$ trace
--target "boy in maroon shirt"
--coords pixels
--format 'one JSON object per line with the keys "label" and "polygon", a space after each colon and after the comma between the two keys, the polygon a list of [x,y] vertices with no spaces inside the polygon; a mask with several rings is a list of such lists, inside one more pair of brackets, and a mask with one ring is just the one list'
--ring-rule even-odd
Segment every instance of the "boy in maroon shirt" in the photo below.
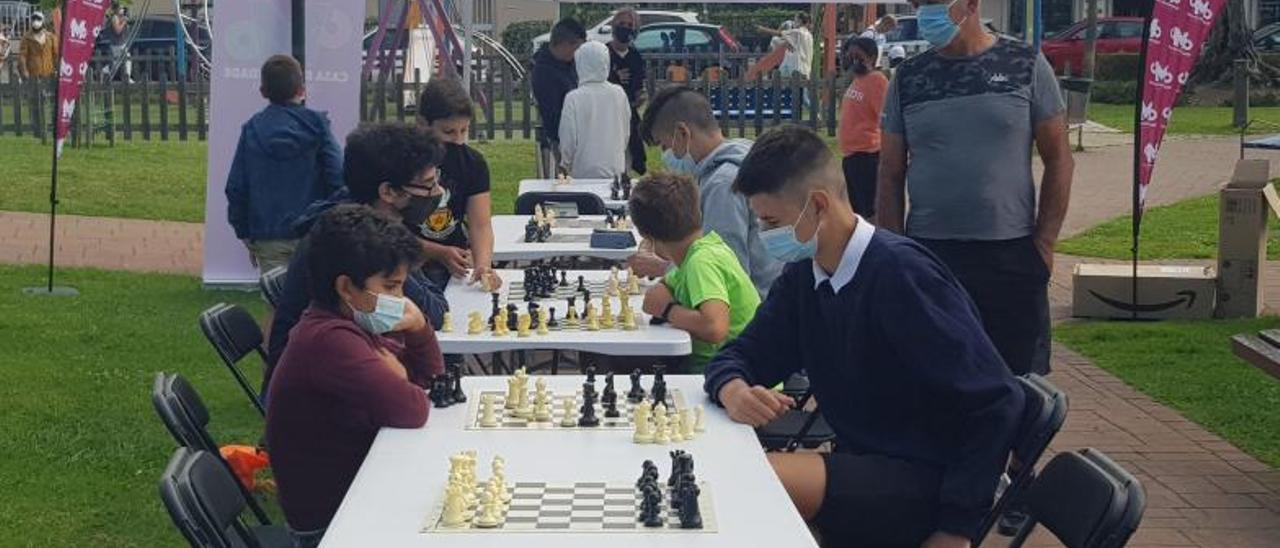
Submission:
{"label": "boy in maroon shirt", "polygon": [[294,329],[270,383],[266,432],[281,503],[296,546],[317,546],[380,428],[419,428],[426,423],[429,407],[425,389],[433,376],[443,372],[443,358],[433,329],[413,302],[403,296],[403,285],[410,270],[419,267],[424,259],[421,245],[404,224],[363,205],[338,205],[323,215],[308,235],[311,303]]}

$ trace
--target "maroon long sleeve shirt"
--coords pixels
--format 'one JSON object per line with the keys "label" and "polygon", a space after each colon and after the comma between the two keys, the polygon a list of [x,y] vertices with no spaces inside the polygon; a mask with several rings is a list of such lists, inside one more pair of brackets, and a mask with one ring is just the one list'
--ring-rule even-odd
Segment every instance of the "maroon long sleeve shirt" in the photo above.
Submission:
{"label": "maroon long sleeve shirt", "polygon": [[[266,436],[282,509],[291,528],[307,532],[328,526],[381,427],[416,428],[425,425],[430,407],[425,389],[431,377],[443,371],[443,358],[434,332],[430,326],[418,332],[374,337],[352,321],[313,302],[290,333],[289,343],[280,360],[269,388]],[[396,355],[410,376],[407,382],[385,365],[378,350],[385,349]]]}

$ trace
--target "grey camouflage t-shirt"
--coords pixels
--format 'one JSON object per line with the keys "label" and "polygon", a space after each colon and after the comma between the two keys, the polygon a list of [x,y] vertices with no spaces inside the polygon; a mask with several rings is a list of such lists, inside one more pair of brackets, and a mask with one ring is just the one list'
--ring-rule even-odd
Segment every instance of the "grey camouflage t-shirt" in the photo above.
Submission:
{"label": "grey camouflage t-shirt", "polygon": [[1064,106],[1055,75],[1045,57],[1022,42],[1000,38],[992,47],[974,57],[952,58],[931,50],[906,60],[897,71],[886,98],[882,124],[883,132],[902,135],[908,152],[907,187],[910,204],[906,228],[909,236],[928,239],[969,240],[1005,240],[1028,236],[1035,230],[1036,202],[1031,160],[1034,126],[1063,112]]}

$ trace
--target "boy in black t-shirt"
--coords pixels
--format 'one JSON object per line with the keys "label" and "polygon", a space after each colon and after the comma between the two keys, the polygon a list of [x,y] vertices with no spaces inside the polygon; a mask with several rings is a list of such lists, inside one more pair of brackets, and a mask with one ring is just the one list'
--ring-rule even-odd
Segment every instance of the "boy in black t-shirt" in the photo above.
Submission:
{"label": "boy in black t-shirt", "polygon": [[612,21],[613,39],[608,43],[610,54],[610,72],[608,81],[623,88],[631,105],[631,130],[627,150],[628,158],[631,169],[642,175],[647,172],[645,144],[640,131],[640,118],[639,113],[644,102],[643,87],[646,74],[645,63],[640,53],[631,44],[640,25],[639,15],[633,8],[625,7],[617,11]]}
{"label": "boy in black t-shirt", "polygon": [[425,88],[418,103],[418,120],[420,124],[436,131],[445,144],[446,152],[444,162],[439,166],[441,183],[445,188],[446,196],[437,210],[429,215],[418,229],[417,234],[428,241],[425,245],[429,259],[423,268],[429,279],[443,287],[451,277],[463,278],[471,270],[470,282],[485,281],[492,284],[501,284],[491,267],[494,241],[491,219],[490,175],[487,163],[481,153],[466,144],[472,116],[472,101],[459,81],[447,78],[438,78],[431,81]]}

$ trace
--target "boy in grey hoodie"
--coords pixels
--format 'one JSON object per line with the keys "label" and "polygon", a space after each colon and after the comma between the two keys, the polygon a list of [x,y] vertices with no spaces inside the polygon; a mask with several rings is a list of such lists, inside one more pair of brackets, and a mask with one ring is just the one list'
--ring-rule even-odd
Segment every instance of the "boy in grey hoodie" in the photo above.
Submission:
{"label": "boy in grey hoodie", "polygon": [[[744,139],[726,140],[713,114],[710,103],[704,95],[688,87],[674,86],[661,89],[650,103],[642,123],[642,132],[648,142],[663,148],[663,162],[668,170],[685,173],[695,177],[699,186],[704,232],[717,232],[735,254],[762,297],[766,297],[770,287],[781,271],[783,264],[769,257],[759,237],[759,221],[750,209],[745,197],[733,191],[732,187],[742,161],[750,150],[752,142]],[[650,252],[640,252],[628,262],[637,273],[648,276],[661,276],[670,266]]]}

